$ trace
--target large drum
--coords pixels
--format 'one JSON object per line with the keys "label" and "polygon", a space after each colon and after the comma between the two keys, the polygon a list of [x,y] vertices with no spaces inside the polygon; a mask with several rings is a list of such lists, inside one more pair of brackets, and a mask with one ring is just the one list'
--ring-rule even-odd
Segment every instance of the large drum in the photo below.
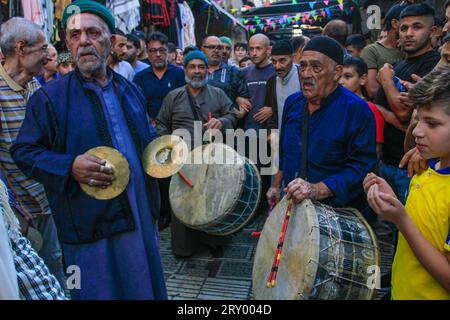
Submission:
{"label": "large drum", "polygon": [[293,207],[285,238],[277,275],[275,287],[267,288],[267,280],[271,271],[273,260],[288,202],[284,197],[269,216],[265,224],[258,243],[253,269],[253,291],[255,299],[322,299],[326,300],[339,299],[372,299],[376,291],[375,286],[377,282],[375,278],[380,265],[380,256],[375,235],[360,213],[353,209],[335,209],[306,199],[300,204]]}
{"label": "large drum", "polygon": [[218,143],[214,143],[194,148],[189,155],[189,162],[182,167],[181,173],[192,182],[194,188],[190,188],[178,175],[174,175],[171,180],[169,192],[171,206],[174,214],[183,224],[191,228],[203,231],[213,235],[228,235],[236,232],[246,225],[255,213],[261,193],[261,180],[257,168],[247,159],[241,156],[234,150],[226,145]]}

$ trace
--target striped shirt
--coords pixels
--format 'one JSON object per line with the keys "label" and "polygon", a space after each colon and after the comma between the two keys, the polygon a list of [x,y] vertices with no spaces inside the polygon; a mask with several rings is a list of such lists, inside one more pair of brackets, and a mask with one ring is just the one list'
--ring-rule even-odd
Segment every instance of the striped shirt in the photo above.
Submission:
{"label": "striped shirt", "polygon": [[19,223],[8,204],[15,201],[8,196],[9,190],[0,178],[0,218],[5,222],[6,230],[17,276],[18,287],[21,299],[30,300],[63,300],[67,299],[57,279],[52,275],[42,259],[32,247],[30,241],[21,234],[19,228]]}
{"label": "striped shirt", "polygon": [[0,167],[13,191],[16,198],[25,212],[32,216],[51,213],[45,191],[42,185],[33,180],[26,177],[17,166],[11,156],[9,151],[11,146],[15,141],[20,130],[25,114],[27,101],[30,97],[40,86],[38,82],[34,79],[28,83],[26,88],[22,87],[13,80],[7,73],[3,66],[0,63],[0,163]]}

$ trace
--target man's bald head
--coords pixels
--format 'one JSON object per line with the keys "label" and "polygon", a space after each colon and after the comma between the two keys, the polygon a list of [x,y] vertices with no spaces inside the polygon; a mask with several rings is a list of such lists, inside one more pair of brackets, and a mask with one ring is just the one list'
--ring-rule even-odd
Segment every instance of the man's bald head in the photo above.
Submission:
{"label": "man's bald head", "polygon": [[270,46],[270,42],[269,38],[265,35],[261,34],[256,34],[250,38],[249,43],[249,51],[250,57],[255,66],[259,68],[265,67],[269,62],[269,58],[271,53]]}
{"label": "man's bald head", "polygon": [[219,37],[215,36],[208,36],[204,38],[202,42],[202,46],[207,45],[209,44],[207,43],[213,42],[217,43],[221,43],[221,41]]}
{"label": "man's bald head", "polygon": [[223,50],[223,45],[219,37],[213,36],[207,36],[202,42],[202,48],[201,48],[203,52],[207,57],[208,58],[209,66],[216,66],[220,64],[222,60]]}
{"label": "man's bald head", "polygon": [[322,35],[327,36],[336,40],[343,46],[345,46],[346,38],[347,40],[348,31],[346,22],[342,20],[338,19],[334,19],[327,23],[323,30]]}
{"label": "man's bald head", "polygon": [[270,40],[266,35],[262,34],[256,34],[250,38],[249,43],[253,41],[254,42],[256,42],[262,45],[269,46],[270,46]]}

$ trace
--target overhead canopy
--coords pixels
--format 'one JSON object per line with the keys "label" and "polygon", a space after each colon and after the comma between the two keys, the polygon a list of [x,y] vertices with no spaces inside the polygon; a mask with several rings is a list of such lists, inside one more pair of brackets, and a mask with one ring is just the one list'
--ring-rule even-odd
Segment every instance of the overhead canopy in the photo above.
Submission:
{"label": "overhead canopy", "polygon": [[214,7],[218,12],[227,16],[234,24],[238,25],[242,28],[246,28],[245,27],[237,18],[227,11],[218,5],[215,1],[211,0],[202,0],[209,5]]}

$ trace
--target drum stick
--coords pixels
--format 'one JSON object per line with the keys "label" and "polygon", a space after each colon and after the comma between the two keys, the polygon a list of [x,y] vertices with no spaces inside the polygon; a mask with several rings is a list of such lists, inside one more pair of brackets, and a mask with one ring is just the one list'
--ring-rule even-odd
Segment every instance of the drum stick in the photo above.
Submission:
{"label": "drum stick", "polygon": [[274,287],[276,284],[276,278],[278,270],[280,259],[281,261],[281,256],[288,225],[290,216],[291,216],[291,214],[293,204],[291,199],[288,203],[288,204],[281,231],[274,258],[271,271],[269,277],[267,281],[267,288]]}
{"label": "drum stick", "polygon": [[185,183],[192,189],[193,187],[193,185],[191,181],[180,171],[178,171],[178,174]]}
{"label": "drum stick", "polygon": [[[212,136],[211,129],[209,129],[209,143],[212,143]],[[212,113],[210,112],[208,112],[208,124],[212,119]]]}

